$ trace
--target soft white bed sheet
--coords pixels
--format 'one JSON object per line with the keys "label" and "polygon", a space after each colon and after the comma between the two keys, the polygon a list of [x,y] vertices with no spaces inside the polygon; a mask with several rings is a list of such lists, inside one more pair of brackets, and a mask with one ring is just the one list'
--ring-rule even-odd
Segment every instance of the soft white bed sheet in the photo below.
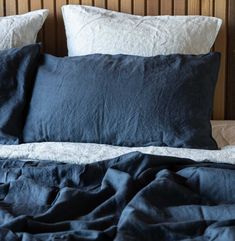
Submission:
{"label": "soft white bed sheet", "polygon": [[227,121],[212,121],[212,130],[213,136],[217,143],[219,147],[221,147],[231,145],[235,145],[235,121],[231,121],[225,120]]}
{"label": "soft white bed sheet", "polygon": [[97,144],[81,143],[56,143],[52,142],[42,143],[38,143],[15,145],[0,145],[0,159],[10,159],[33,160],[47,160],[81,164],[90,163],[117,157],[121,155],[136,151],[149,154],[172,156],[192,159],[199,162],[206,160],[219,163],[228,163],[235,164],[235,121],[212,121],[213,136],[217,142],[221,150],[214,151],[189,149],[162,147],[147,147],[131,148]]}
{"label": "soft white bed sheet", "polygon": [[56,143],[49,142],[45,143],[40,143],[24,144],[12,146],[0,145],[0,159],[10,159],[33,160],[49,160],[61,162],[74,163],[81,164],[90,163],[108,159],[116,157],[130,152],[137,151],[144,153],[151,154],[189,158],[199,162],[204,160],[208,160],[213,162],[222,163],[228,163],[235,164],[235,146],[228,146],[216,151],[201,150],[189,149],[175,148],[165,147],[145,147],[135,148],[121,147],[97,144],[71,143]]}

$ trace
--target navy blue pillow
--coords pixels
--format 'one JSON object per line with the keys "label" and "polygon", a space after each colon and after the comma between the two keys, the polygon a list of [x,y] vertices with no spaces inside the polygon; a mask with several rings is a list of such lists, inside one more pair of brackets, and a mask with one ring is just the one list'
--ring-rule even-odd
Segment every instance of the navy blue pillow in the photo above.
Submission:
{"label": "navy blue pillow", "polygon": [[216,149],[217,145],[211,136],[211,128],[210,121],[212,110],[213,97],[219,68],[220,58],[220,53],[210,53],[206,55],[193,56],[189,55],[176,55],[149,57],[144,57],[120,55],[92,55],[68,58],[59,58],[48,55],[42,56],[41,62],[37,75],[29,112],[24,130],[24,142],[60,141],[98,143],[126,146],[146,146],[150,145],[195,148]]}
{"label": "navy blue pillow", "polygon": [[40,45],[36,44],[18,48],[0,51],[0,144],[18,144],[22,136],[22,132],[26,115],[25,111],[26,103],[29,96],[30,88],[32,85],[35,71],[38,65],[40,54]]}

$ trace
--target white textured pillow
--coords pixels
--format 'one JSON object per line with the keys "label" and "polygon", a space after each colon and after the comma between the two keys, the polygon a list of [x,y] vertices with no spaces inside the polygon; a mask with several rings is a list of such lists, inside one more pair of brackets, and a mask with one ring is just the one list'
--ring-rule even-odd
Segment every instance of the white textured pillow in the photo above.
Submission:
{"label": "white textured pillow", "polygon": [[30,12],[25,14],[4,17],[0,17],[0,50],[8,49],[10,48],[21,47],[25,45],[32,44],[36,42],[37,35],[43,24],[47,16],[49,11],[45,9],[41,10],[39,10]]}
{"label": "white textured pillow", "polygon": [[209,52],[215,40],[221,26],[222,20],[214,17],[198,16],[145,16],[145,17],[116,12],[94,7],[75,5],[67,5],[62,7],[62,10],[65,24],[69,54],[71,56],[99,53],[106,54],[125,54],[145,56],[152,56],[160,54],[172,54],[176,53],[187,54],[204,54]]}

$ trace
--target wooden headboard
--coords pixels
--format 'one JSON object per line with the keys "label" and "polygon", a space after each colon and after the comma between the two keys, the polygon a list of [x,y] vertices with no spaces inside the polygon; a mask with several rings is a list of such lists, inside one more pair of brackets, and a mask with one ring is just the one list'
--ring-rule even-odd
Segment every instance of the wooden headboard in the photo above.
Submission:
{"label": "wooden headboard", "polygon": [[[215,96],[213,118],[216,119],[224,119],[228,116],[235,116],[231,113],[232,109],[230,105],[230,112],[226,113],[227,108],[226,101],[228,98],[227,93],[231,92],[231,89],[226,89],[228,82],[228,72],[227,61],[229,57],[228,54],[228,37],[229,23],[228,15],[230,3],[230,0],[0,0],[0,14],[1,16],[18,14],[37,9],[46,8],[50,10],[50,15],[46,22],[43,30],[39,36],[40,40],[44,43],[44,50],[49,53],[60,56],[64,56],[67,52],[66,47],[66,42],[63,22],[61,12],[61,6],[67,4],[75,4],[92,5],[118,11],[141,15],[205,15],[214,16],[224,19],[222,29],[214,46],[214,50],[222,53],[221,67]],[[233,81],[230,75],[230,82]],[[235,103],[234,98],[231,100]],[[235,91],[235,84],[234,86],[234,93]]]}

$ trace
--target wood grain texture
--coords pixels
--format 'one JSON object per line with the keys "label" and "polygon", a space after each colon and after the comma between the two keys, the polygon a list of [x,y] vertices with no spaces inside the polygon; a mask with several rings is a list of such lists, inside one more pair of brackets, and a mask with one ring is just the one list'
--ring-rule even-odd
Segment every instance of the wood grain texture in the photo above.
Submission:
{"label": "wood grain texture", "polygon": [[104,0],[95,0],[94,2],[96,7],[98,7],[105,8],[106,6],[106,1]]}
{"label": "wood grain texture", "polygon": [[207,16],[213,16],[214,12],[214,0],[201,0],[201,14]]}
{"label": "wood grain texture", "polygon": [[227,75],[226,71],[227,65],[226,67],[227,59],[227,1],[215,0],[215,16],[220,18],[224,21],[223,22],[222,28],[217,38],[217,40],[215,44],[215,51],[221,52],[221,65],[218,82],[216,88],[215,92],[214,107],[214,111],[213,118],[216,119],[223,119],[225,116],[225,93],[226,79]]}
{"label": "wood grain texture", "polygon": [[31,0],[30,2],[30,6],[31,10],[37,10],[43,8],[43,2],[40,0]]}
{"label": "wood grain texture", "polygon": [[139,15],[144,16],[145,14],[146,7],[145,2],[144,0],[135,0],[134,3],[134,13],[135,15]]}
{"label": "wood grain texture", "polygon": [[156,1],[148,0],[147,1],[147,15],[153,16],[158,15],[160,15],[160,0],[154,0]]}
{"label": "wood grain texture", "polygon": [[44,46],[46,51],[54,55],[56,54],[57,43],[56,39],[57,40],[56,36],[57,34],[57,16],[55,15],[56,7],[55,1],[51,1],[45,0],[43,2],[43,7],[47,9],[49,9],[49,15],[45,22],[44,27]]}
{"label": "wood grain texture", "polygon": [[69,0],[68,3],[71,4],[81,4],[81,0]]}
{"label": "wood grain texture", "polygon": [[[29,8],[31,11],[41,9],[43,8],[43,2],[40,0],[30,0],[29,3]],[[43,29],[39,32],[38,37],[38,42],[43,42],[44,30],[44,26]],[[43,50],[45,50],[44,45],[43,46]]]}
{"label": "wood grain texture", "polygon": [[133,4],[132,0],[121,0],[120,2],[121,12],[127,13],[131,13],[129,14],[133,13]]}
{"label": "wood grain texture", "polygon": [[81,4],[86,5],[92,6],[93,5],[93,1],[91,0],[82,0],[81,3]]}
{"label": "wood grain texture", "polygon": [[0,17],[4,16],[5,15],[4,12],[5,11],[4,6],[4,0],[0,0]]}
{"label": "wood grain texture", "polygon": [[120,11],[120,0],[108,0],[107,3],[107,8],[114,11]]}
{"label": "wood grain texture", "polygon": [[201,13],[201,6],[200,8],[201,4],[201,1],[199,0],[188,0],[188,7],[187,12],[188,10],[188,15],[200,15]]}
{"label": "wood grain texture", "polygon": [[[226,109],[228,118],[235,118],[235,112],[231,109],[235,109],[235,75],[234,70],[235,56],[234,49],[235,39],[229,40],[229,56],[227,53],[228,48],[227,39],[227,33],[234,36],[234,24],[235,26],[234,20],[230,20],[230,29],[228,32],[228,23],[227,10],[228,2],[231,5],[235,5],[234,0],[0,0],[0,16],[7,15],[12,15],[42,8],[47,8],[51,11],[43,29],[39,35],[39,40],[44,42],[43,43],[45,51],[56,55],[63,56],[67,54],[66,41],[63,21],[61,13],[61,6],[65,4],[77,4],[94,5],[98,7],[102,7],[117,11],[119,11],[141,15],[188,15],[186,14],[196,15],[200,14],[204,15],[220,17],[224,20],[222,28],[214,47],[214,50],[222,52],[221,67],[218,84],[215,91],[214,112],[214,119],[224,119]],[[227,72],[227,60],[230,64],[229,70]],[[226,99],[229,105],[226,107]],[[235,14],[233,12],[233,19]]]}
{"label": "wood grain texture", "polygon": [[29,2],[28,0],[22,0],[18,1],[18,13],[21,14],[25,13],[29,11],[30,11],[30,7]]}
{"label": "wood grain texture", "polygon": [[174,15],[183,15],[187,14],[186,1],[187,0],[174,0]]}
{"label": "wood grain texture", "polygon": [[18,11],[17,2],[16,0],[6,0],[5,3],[6,10],[5,8],[6,15],[16,15]]}
{"label": "wood grain texture", "polygon": [[227,96],[226,101],[227,101],[226,110],[226,118],[235,120],[235,30],[235,1],[233,0],[229,0],[228,22],[228,50],[228,59],[227,57],[228,62],[227,67],[228,65],[228,72],[227,89],[226,87],[227,92]]}
{"label": "wood grain texture", "polygon": [[160,14],[163,15],[172,15],[173,13],[173,1],[171,0],[161,0],[160,3]]}
{"label": "wood grain texture", "polygon": [[65,33],[64,22],[62,16],[61,7],[66,4],[66,0],[57,0],[56,2],[56,6],[57,24],[57,29],[56,33],[57,43],[56,55],[58,56],[62,56],[66,54],[67,50],[66,41]]}

